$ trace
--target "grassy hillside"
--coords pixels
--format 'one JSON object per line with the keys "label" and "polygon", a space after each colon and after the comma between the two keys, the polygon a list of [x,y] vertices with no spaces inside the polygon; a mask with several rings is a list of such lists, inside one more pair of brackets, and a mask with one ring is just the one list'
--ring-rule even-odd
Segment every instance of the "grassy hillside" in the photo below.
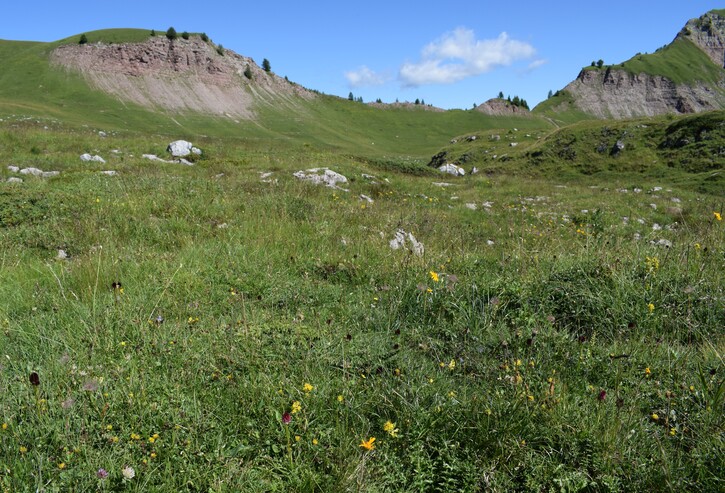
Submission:
{"label": "grassy hillside", "polygon": [[[577,174],[469,176],[459,180],[383,171],[337,151],[215,137],[194,140],[205,152],[193,167],[150,162],[139,157],[144,152],[162,154],[169,138],[146,132],[98,132],[59,122],[3,117],[0,134],[3,163],[60,171],[57,177],[41,178],[0,169],[0,445],[2,452],[1,487],[8,491],[471,491],[717,491],[722,489],[725,326],[722,200],[669,182],[669,176],[644,173],[617,190],[613,181],[594,183]],[[329,166],[348,177],[347,192],[301,183],[291,173],[313,166]],[[548,136],[521,129],[510,133],[529,150],[564,149],[564,134]],[[425,252],[389,247],[398,228],[415,235]],[[601,136],[602,127],[583,125],[572,131],[578,142]],[[693,126],[674,121],[669,129],[682,145]],[[102,155],[108,163],[82,163],[78,156],[85,151]]]}
{"label": "grassy hillside", "polygon": [[[606,182],[612,185],[654,176],[666,177],[669,182],[708,193],[722,195],[725,188],[725,177],[722,172],[725,165],[725,112],[719,111],[677,118],[666,117],[621,121],[585,121],[556,130],[524,133],[507,130],[479,134],[479,138],[472,142],[464,136],[441,149],[448,161],[462,164],[469,168],[476,167],[486,173],[522,174],[531,176],[580,178],[585,175],[595,182]],[[622,149],[617,148],[618,143],[622,145]]]}

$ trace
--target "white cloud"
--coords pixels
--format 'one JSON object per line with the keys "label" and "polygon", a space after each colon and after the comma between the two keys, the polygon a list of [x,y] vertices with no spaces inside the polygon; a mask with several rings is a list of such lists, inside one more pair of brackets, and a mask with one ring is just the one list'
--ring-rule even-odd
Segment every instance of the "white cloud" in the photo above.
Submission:
{"label": "white cloud", "polygon": [[532,71],[548,63],[548,60],[544,59],[539,59],[532,61],[527,67],[527,71]]}
{"label": "white cloud", "polygon": [[387,81],[387,77],[381,74],[375,72],[366,66],[362,66],[356,70],[345,72],[344,76],[347,80],[350,87],[354,88],[359,87],[384,85]]}
{"label": "white cloud", "polygon": [[476,40],[474,31],[464,28],[459,28],[424,47],[421,54],[423,59],[417,63],[405,62],[399,71],[399,78],[405,86],[418,86],[426,84],[450,84],[472,76],[479,75],[490,71],[497,67],[510,65],[516,61],[533,57],[537,51],[530,44],[512,39],[504,32],[494,39],[484,40]]}

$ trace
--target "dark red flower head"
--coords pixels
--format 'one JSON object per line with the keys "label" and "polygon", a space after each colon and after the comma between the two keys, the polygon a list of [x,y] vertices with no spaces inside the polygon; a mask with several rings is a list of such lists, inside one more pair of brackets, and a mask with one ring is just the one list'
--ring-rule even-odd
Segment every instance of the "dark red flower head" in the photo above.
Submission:
{"label": "dark red flower head", "polygon": [[31,384],[34,386],[38,386],[40,385],[40,381],[39,376],[37,372],[32,372],[30,375],[29,379]]}
{"label": "dark red flower head", "polygon": [[601,390],[599,393],[598,398],[599,401],[604,401],[606,397],[606,392],[605,390]]}
{"label": "dark red flower head", "polygon": [[291,423],[291,419],[292,419],[291,415],[289,412],[285,412],[282,416],[282,420],[283,424],[287,425]]}

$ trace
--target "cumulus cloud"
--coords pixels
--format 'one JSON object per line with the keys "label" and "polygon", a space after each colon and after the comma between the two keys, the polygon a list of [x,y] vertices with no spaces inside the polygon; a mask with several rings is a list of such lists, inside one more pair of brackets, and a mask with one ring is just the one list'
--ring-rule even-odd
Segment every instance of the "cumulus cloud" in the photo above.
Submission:
{"label": "cumulus cloud", "polygon": [[343,74],[347,80],[350,87],[354,88],[358,87],[375,86],[381,85],[387,83],[387,77],[382,74],[377,73],[366,66],[362,66],[355,70],[346,72]]}
{"label": "cumulus cloud", "polygon": [[548,60],[544,59],[539,59],[532,61],[527,67],[527,71],[532,71],[548,63]]}
{"label": "cumulus cloud", "polygon": [[464,28],[459,28],[424,47],[421,53],[422,59],[416,63],[404,62],[398,75],[403,85],[412,87],[428,84],[448,84],[488,72],[499,66],[507,66],[517,61],[533,57],[537,51],[530,44],[510,38],[504,31],[496,39],[476,40],[474,31]]}

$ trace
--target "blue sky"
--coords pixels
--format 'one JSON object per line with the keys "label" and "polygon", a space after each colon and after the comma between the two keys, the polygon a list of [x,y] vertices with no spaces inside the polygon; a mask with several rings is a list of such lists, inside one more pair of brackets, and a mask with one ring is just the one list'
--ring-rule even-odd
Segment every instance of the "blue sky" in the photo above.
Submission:
{"label": "blue sky", "polygon": [[655,2],[609,0],[605,2],[575,1],[393,1],[339,2],[265,1],[171,1],[67,2],[31,0],[3,5],[0,39],[51,41],[93,30],[112,27],[133,27],[162,30],[172,26],[178,31],[205,32],[216,42],[258,62],[268,58],[274,72],[312,89],[344,97],[350,92],[367,102],[379,98],[386,102],[422,99],[427,103],[446,108],[467,108],[497,95],[499,91],[526,99],[531,107],[572,80],[583,66],[601,58],[607,63],[619,63],[640,52],[651,52],[670,42],[687,20],[724,5],[713,1],[663,0]]}

